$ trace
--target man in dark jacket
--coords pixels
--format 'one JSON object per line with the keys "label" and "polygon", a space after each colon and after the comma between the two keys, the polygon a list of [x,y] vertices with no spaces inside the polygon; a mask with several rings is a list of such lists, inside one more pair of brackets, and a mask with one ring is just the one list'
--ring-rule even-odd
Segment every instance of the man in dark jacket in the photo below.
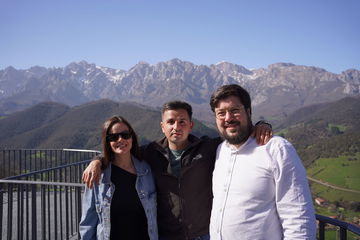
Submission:
{"label": "man in dark jacket", "polygon": [[[190,134],[194,124],[192,120],[192,108],[188,103],[177,101],[164,103],[162,111],[162,120],[160,124],[165,137],[159,141],[155,141],[142,147],[141,151],[141,155],[151,166],[155,180],[157,191],[158,225],[160,239],[171,240],[209,239],[209,226],[212,203],[212,172],[214,167],[217,145],[223,141],[219,138],[211,139],[207,137],[198,138]],[[90,165],[84,172],[83,179],[88,185],[92,185],[92,182],[97,180],[100,172],[100,161],[93,161]],[[265,126],[259,132],[263,139],[261,140],[268,140],[265,136],[269,136],[271,129]]]}

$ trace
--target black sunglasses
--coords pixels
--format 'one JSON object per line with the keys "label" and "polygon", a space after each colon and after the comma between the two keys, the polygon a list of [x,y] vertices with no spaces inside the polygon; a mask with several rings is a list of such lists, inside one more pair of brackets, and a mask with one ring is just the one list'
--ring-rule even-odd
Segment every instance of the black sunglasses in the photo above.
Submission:
{"label": "black sunglasses", "polygon": [[111,142],[116,141],[121,137],[123,139],[129,139],[133,136],[132,135],[130,131],[123,131],[123,132],[111,134],[108,134],[106,137],[107,141]]}

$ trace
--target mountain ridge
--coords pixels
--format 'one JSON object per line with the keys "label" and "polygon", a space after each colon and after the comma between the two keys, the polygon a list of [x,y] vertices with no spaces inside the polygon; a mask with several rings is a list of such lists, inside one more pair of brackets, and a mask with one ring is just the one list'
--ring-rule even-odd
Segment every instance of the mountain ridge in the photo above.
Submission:
{"label": "mountain ridge", "polygon": [[348,69],[339,74],[328,72],[324,69],[311,66],[296,65],[291,63],[274,63],[265,68],[254,69],[250,70],[240,65],[224,62],[208,65],[198,65],[175,58],[168,61],[151,64],[140,62],[128,70],[114,69],[90,64],[85,61],[73,62],[62,68],[45,68],[37,66],[24,70],[20,70],[10,67],[0,71],[0,114],[5,115],[32,106],[37,103],[45,101],[51,101],[73,106],[105,98],[111,99],[118,102],[130,101],[155,107],[161,106],[164,102],[177,99],[186,101],[193,105],[195,117],[207,121],[211,121],[212,115],[208,102],[211,94],[217,87],[226,84],[240,84],[250,92],[253,102],[254,119],[264,118],[275,121],[284,118],[297,109],[304,106],[337,100],[347,96],[355,96],[360,95],[360,71],[355,69]]}

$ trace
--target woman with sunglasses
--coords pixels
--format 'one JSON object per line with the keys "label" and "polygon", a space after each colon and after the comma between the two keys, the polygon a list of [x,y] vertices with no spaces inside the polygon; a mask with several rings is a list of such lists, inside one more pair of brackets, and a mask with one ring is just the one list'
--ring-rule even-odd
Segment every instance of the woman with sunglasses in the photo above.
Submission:
{"label": "woman with sunglasses", "polygon": [[103,124],[102,133],[102,144],[104,157],[102,159],[102,172],[100,184],[91,189],[86,188],[83,198],[82,218],[80,224],[80,231],[81,239],[145,239],[154,240],[158,239],[156,216],[156,196],[155,187],[152,174],[149,166],[146,162],[139,159],[139,148],[136,135],[130,124],[122,116],[116,116],[109,119]]}

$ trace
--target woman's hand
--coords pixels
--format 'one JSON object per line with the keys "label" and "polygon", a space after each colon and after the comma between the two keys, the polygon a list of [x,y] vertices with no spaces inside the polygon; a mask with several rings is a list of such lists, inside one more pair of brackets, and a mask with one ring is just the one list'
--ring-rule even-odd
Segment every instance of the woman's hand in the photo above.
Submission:
{"label": "woman's hand", "polygon": [[82,176],[82,180],[83,180],[87,187],[91,189],[93,186],[94,182],[98,184],[98,186],[100,182],[101,170],[101,161],[98,159],[91,161],[87,168],[84,171]]}
{"label": "woman's hand", "polygon": [[257,124],[256,124],[253,131],[251,135],[252,136],[256,138],[256,142],[260,145],[264,145],[265,144],[272,138],[273,134],[271,125],[265,122],[261,122]]}

